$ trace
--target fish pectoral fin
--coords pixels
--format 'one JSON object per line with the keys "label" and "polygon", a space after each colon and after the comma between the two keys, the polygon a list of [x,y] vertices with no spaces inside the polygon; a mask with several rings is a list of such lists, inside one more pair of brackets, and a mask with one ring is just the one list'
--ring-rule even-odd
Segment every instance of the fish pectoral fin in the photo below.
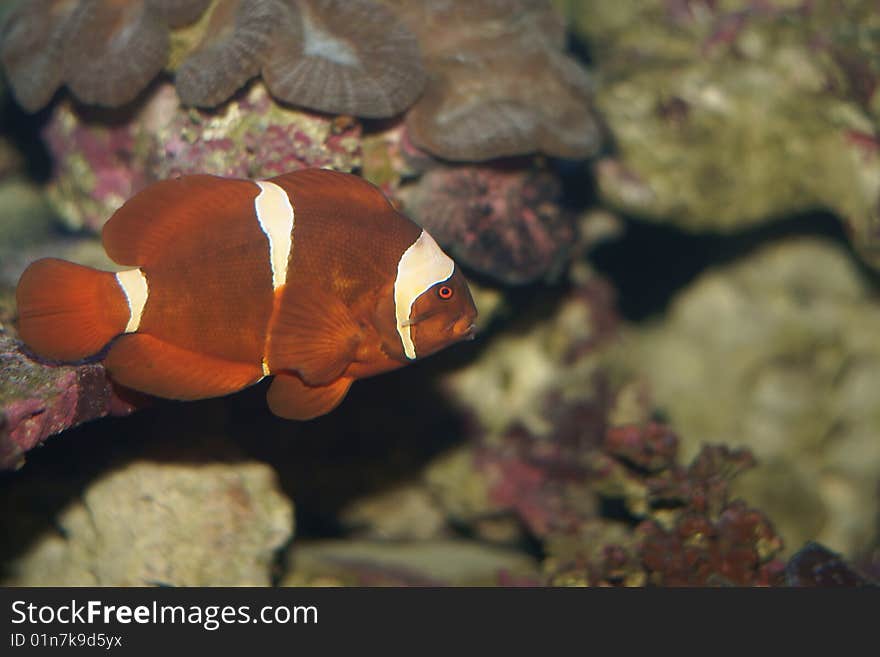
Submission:
{"label": "fish pectoral fin", "polygon": [[304,383],[297,375],[282,373],[276,376],[267,393],[267,399],[270,410],[276,415],[283,418],[297,420],[309,420],[329,412],[342,402],[353,380],[349,377],[341,377],[328,385],[320,386],[310,386]]}
{"label": "fish pectoral fin", "polygon": [[340,377],[355,358],[359,347],[363,340],[363,332],[345,304],[325,293],[316,292],[303,284],[285,291],[269,343],[267,361],[271,371],[289,370],[297,372],[304,382],[317,386],[328,384]]}

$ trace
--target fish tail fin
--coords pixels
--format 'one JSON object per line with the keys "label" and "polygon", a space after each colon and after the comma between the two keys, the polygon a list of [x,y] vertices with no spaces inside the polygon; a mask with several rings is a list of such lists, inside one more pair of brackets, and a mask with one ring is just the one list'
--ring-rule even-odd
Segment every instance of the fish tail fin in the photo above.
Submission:
{"label": "fish tail fin", "polygon": [[97,353],[117,335],[124,332],[129,318],[128,301],[113,272],[102,271],[53,258],[45,258],[32,263],[21,276],[16,293],[19,317],[18,330],[23,341],[37,354],[48,359],[64,361],[78,360]]}

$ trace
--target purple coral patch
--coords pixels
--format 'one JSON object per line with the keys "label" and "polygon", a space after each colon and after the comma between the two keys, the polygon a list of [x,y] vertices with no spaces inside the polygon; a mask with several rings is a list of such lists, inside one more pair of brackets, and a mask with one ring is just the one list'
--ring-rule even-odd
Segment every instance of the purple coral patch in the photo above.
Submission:
{"label": "purple coral patch", "polygon": [[40,444],[50,436],[87,421],[108,415],[123,415],[135,410],[135,396],[128,398],[128,391],[118,391],[109,380],[101,364],[65,365],[54,365],[38,362],[22,351],[20,343],[8,337],[0,336],[0,364],[4,373],[3,395],[0,399],[0,470],[18,467],[23,463],[25,453]]}
{"label": "purple coral patch", "polygon": [[441,244],[450,248],[454,256],[467,266],[510,284],[519,284],[533,281],[548,273],[563,259],[574,236],[572,220],[559,206],[560,188],[558,181],[550,172],[502,166],[460,166],[453,168],[438,168],[428,171],[409,196],[404,199],[414,219],[429,231]]}

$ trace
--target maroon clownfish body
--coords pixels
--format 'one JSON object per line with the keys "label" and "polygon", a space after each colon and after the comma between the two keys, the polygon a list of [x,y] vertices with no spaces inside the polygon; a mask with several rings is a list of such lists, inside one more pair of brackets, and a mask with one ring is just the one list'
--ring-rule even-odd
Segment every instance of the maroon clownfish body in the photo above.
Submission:
{"label": "maroon clownfish body", "polygon": [[27,345],[42,357],[62,361],[80,360],[108,348],[104,362],[112,378],[126,387],[166,398],[190,400],[227,394],[274,375],[267,399],[273,412],[285,418],[307,419],[329,412],[343,399],[353,380],[389,371],[472,335],[476,312],[467,284],[452,262],[425,231],[396,211],[378,189],[354,175],[310,168],[261,182],[196,175],[164,181],[145,189],[122,206],[106,223],[102,238],[109,257],[129,269],[114,274],[55,259],[38,260],[25,271],[18,285],[19,333]]}

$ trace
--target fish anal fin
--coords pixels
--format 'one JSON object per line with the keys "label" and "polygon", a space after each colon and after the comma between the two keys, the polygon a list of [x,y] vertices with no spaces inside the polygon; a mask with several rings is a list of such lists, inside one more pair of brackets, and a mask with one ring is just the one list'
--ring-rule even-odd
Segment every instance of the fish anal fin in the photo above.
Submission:
{"label": "fish anal fin", "polygon": [[235,392],[260,380],[263,375],[261,365],[230,361],[209,355],[197,353],[168,343],[148,334],[135,333],[122,336],[113,343],[104,361],[106,367],[115,382],[138,391],[170,399],[190,400],[221,396]]}
{"label": "fish anal fin", "polygon": [[362,329],[345,304],[329,294],[317,292],[307,285],[285,288],[276,320],[271,330],[267,358],[270,371],[291,370],[297,372],[304,381],[311,385],[323,385],[340,377],[355,358],[358,348],[363,340]]}
{"label": "fish anal fin", "polygon": [[330,384],[321,386],[308,386],[297,375],[281,373],[276,376],[267,393],[267,400],[270,410],[276,415],[283,418],[297,420],[308,420],[328,413],[341,403],[348,391],[353,380],[348,377],[340,377]]}

